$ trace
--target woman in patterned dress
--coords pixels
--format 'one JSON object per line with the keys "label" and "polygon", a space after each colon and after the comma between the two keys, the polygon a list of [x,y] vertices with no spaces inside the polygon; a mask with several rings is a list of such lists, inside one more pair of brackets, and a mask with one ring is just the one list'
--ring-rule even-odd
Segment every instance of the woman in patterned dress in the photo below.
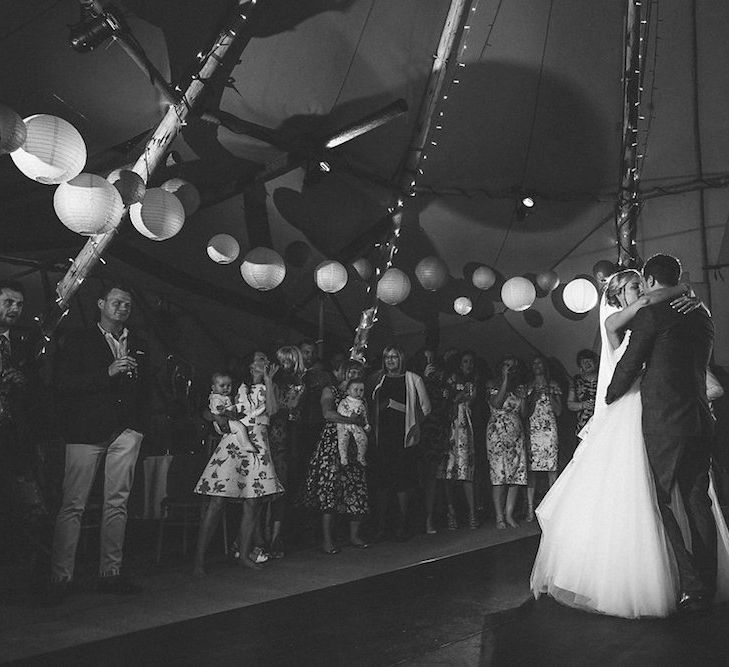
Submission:
{"label": "woman in patterned dress", "polygon": [[527,466],[523,420],[525,405],[525,388],[519,384],[518,360],[511,356],[504,359],[501,365],[501,378],[499,382],[489,382],[489,402],[491,409],[491,414],[487,428],[487,451],[496,517],[496,528],[518,527],[514,514],[519,488],[527,485]]}
{"label": "woman in patterned dress", "polygon": [[558,435],[557,420],[562,410],[562,393],[557,383],[551,380],[547,359],[538,355],[532,362],[532,379],[527,388],[526,412],[529,416],[529,464],[527,494],[528,508],[526,520],[530,522],[535,520],[534,503],[536,488],[536,473],[546,472],[549,489],[557,479],[559,439]]}
{"label": "woman in patterned dress", "polygon": [[567,406],[570,411],[577,412],[576,434],[579,435],[594,413],[597,388],[598,355],[591,350],[584,349],[577,353],[577,363],[580,373],[576,374],[571,382],[567,399]]}
{"label": "woman in patterned dress", "polygon": [[457,522],[454,500],[454,482],[462,483],[469,513],[469,527],[473,529],[479,527],[475,511],[473,486],[475,463],[475,453],[472,414],[472,406],[476,396],[477,378],[475,374],[475,355],[468,351],[460,355],[459,369],[448,378],[449,394],[451,410],[450,447],[447,457],[438,473],[438,478],[446,480],[445,488],[448,507],[447,521],[449,530],[456,530]]}
{"label": "woman in patterned dress", "polygon": [[195,493],[211,496],[200,527],[194,562],[193,575],[204,576],[204,557],[218,522],[226,498],[243,499],[243,510],[238,539],[240,547],[239,564],[254,569],[260,569],[261,565],[253,561],[250,557],[253,530],[258,521],[262,500],[282,493],[284,489],[277,477],[270,454],[267,429],[270,415],[276,412],[275,394],[268,365],[265,360],[256,355],[249,368],[250,377],[240,385],[236,399],[236,407],[240,413],[240,422],[245,426],[247,438],[242,438],[233,433],[224,436],[214,451],[195,488]]}
{"label": "woman in patterned dress", "polygon": [[297,445],[295,438],[298,434],[297,426],[301,416],[301,401],[304,391],[303,375],[304,371],[303,357],[297,346],[283,346],[277,350],[276,355],[279,366],[272,374],[278,408],[275,414],[271,415],[269,427],[269,442],[271,455],[277,476],[287,490],[287,494],[275,498],[271,503],[271,535],[269,551],[270,556],[275,559],[282,558],[284,554],[282,531],[291,502],[297,491],[293,482],[292,457]]}
{"label": "woman in patterned dress", "polygon": [[[332,555],[340,552],[333,540],[332,526],[335,513],[349,517],[350,544],[358,548],[367,548],[367,544],[359,535],[362,518],[368,514],[369,508],[365,468],[356,461],[356,455],[352,453],[349,466],[343,467],[340,463],[336,424],[341,423],[364,425],[362,417],[340,415],[337,411],[338,404],[346,395],[346,386],[350,380],[362,378],[363,366],[355,361],[345,361],[335,373],[339,383],[324,388],[321,397],[322,415],[326,422],[309,464],[309,468],[303,490],[302,504],[321,513],[323,538],[321,548],[324,553]],[[350,447],[354,446],[350,440]]]}

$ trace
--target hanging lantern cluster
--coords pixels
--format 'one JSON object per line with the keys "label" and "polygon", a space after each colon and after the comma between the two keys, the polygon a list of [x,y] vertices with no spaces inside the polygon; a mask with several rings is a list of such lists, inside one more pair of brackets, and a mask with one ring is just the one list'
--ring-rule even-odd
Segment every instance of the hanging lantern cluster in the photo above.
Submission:
{"label": "hanging lantern cluster", "polygon": [[207,248],[207,254],[215,263],[226,265],[232,263],[238,258],[240,251],[240,246],[237,240],[233,237],[227,234],[217,234],[208,241]]}
{"label": "hanging lantern cluster", "polygon": [[[10,153],[12,159],[18,169],[29,178],[43,184],[51,185],[65,182],[80,174],[86,164],[87,152],[83,138],[73,125],[61,118],[45,114],[35,114],[23,120],[26,130],[23,144]],[[11,147],[17,143],[17,135],[15,140],[10,143]]]}
{"label": "hanging lantern cluster", "polygon": [[347,269],[341,263],[331,260],[325,260],[318,265],[315,270],[315,280],[317,285],[323,292],[330,293],[334,293],[338,292],[345,287],[348,279]]}
{"label": "hanging lantern cluster", "polygon": [[124,211],[124,204],[118,190],[103,177],[92,174],[82,173],[68,181],[59,185],[54,194],[53,203],[55,211],[60,221],[72,231],[86,236],[104,233],[118,226]]}
{"label": "hanging lantern cluster", "polygon": [[598,293],[596,287],[591,281],[584,278],[575,278],[566,285],[563,294],[563,300],[566,307],[573,312],[579,314],[583,314],[594,308],[598,302]]}
{"label": "hanging lantern cluster", "polygon": [[286,273],[286,268],[283,260],[279,254],[270,248],[260,247],[251,250],[246,255],[240,269],[245,282],[251,287],[260,291],[269,291],[279,286],[284,280]]}
{"label": "hanging lantern cluster", "polygon": [[132,224],[139,233],[148,238],[155,241],[163,241],[171,238],[181,231],[185,218],[185,212],[182,204],[176,196],[161,188],[151,188],[146,190],[145,195],[141,202],[136,203],[129,207],[129,213]]}

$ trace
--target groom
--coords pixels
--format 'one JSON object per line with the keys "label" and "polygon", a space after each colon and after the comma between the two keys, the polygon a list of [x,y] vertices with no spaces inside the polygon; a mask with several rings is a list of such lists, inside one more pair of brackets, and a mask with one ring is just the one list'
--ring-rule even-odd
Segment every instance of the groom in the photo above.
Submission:
{"label": "groom", "polygon": [[[713,425],[706,393],[706,370],[713,346],[714,330],[711,318],[703,307],[682,316],[666,301],[640,309],[630,325],[632,330],[628,347],[616,368],[605,401],[610,404],[626,392],[645,367],[641,386],[643,431],[648,458],[653,472],[662,519],[678,565],[680,588],[679,610],[707,609],[716,590],[716,530],[708,494],[708,476]],[[643,270],[646,292],[678,284],[681,271],[679,260],[671,256],[659,254],[648,259]],[[670,506],[672,485],[678,484],[685,506],[691,533],[692,554],[685,547],[679,526]]]}

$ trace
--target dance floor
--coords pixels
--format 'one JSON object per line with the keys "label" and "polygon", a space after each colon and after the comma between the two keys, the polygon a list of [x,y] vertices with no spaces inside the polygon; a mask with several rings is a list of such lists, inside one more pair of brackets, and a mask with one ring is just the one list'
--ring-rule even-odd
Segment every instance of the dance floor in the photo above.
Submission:
{"label": "dance floor", "polygon": [[307,665],[706,665],[729,664],[729,608],[717,608],[705,615],[656,620],[630,621],[588,614],[561,607],[548,599],[529,601],[527,587],[529,571],[539,539],[532,536],[341,584],[210,615],[142,630],[35,656],[20,664],[45,665],[126,664]]}

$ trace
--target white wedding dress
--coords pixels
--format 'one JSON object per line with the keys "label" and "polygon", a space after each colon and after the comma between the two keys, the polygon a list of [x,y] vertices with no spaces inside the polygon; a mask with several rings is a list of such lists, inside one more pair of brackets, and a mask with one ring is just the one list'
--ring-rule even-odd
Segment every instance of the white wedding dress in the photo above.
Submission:
{"label": "white wedding dress", "polygon": [[[628,334],[617,350],[613,350],[606,335],[605,321],[615,310],[602,297],[600,309],[600,326],[602,346],[595,413],[573,458],[535,511],[543,534],[531,576],[531,589],[535,597],[547,593],[563,604],[595,612],[629,618],[666,616],[675,610],[678,593],[677,569],[658,508],[655,488],[642,435],[640,380],[622,397],[608,407],[603,401],[616,365],[628,344]],[[712,487],[711,492],[717,526],[719,564],[717,600],[729,599],[729,534]],[[674,494],[673,507],[684,532],[688,537],[687,523],[678,492]]]}

